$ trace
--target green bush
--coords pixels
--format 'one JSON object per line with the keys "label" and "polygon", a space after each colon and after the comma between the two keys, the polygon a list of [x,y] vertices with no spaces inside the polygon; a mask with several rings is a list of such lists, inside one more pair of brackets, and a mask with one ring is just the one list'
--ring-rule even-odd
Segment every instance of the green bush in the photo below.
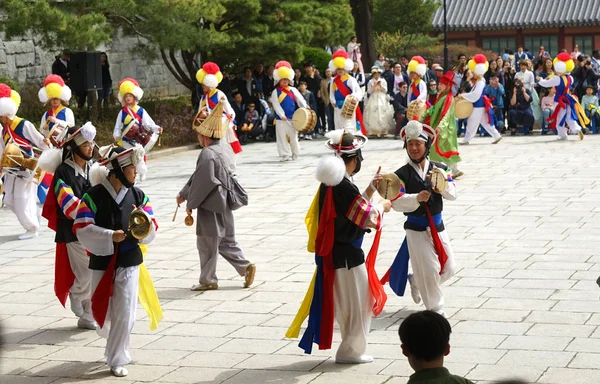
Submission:
{"label": "green bush", "polygon": [[6,84],[7,85],[12,89],[18,92],[20,91],[19,85],[10,78],[6,76],[2,75],[0,75],[0,83]]}
{"label": "green bush", "polygon": [[[375,43],[378,52],[382,52],[386,57],[399,60],[401,56],[405,56],[410,59],[413,55],[418,55],[428,60],[430,65],[434,63],[439,63],[443,65],[444,57],[444,46],[440,42],[440,37],[432,37],[423,34],[402,36],[398,33],[387,33],[383,32],[375,37]],[[468,58],[481,53],[487,56],[488,60],[497,56],[493,53],[476,47],[451,44],[448,47],[449,64],[451,68],[445,68],[445,70],[449,70],[457,64],[457,58],[459,53],[465,54]]]}
{"label": "green bush", "polygon": [[328,66],[331,59],[331,55],[328,52],[321,48],[307,47],[303,47],[303,61],[295,67],[303,69],[304,62],[311,62],[317,69],[323,73]]}

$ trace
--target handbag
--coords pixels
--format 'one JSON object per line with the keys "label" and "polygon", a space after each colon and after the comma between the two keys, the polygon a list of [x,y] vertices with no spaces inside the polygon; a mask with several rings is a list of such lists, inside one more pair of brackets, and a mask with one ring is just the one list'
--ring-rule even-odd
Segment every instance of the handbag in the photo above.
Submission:
{"label": "handbag", "polygon": [[[230,209],[234,211],[240,208],[248,205],[248,194],[238,181],[232,174],[230,170],[226,167],[224,161],[218,156],[222,166],[226,171],[229,177],[229,186],[222,185],[227,191],[227,203]],[[209,146],[208,149],[212,149]]]}
{"label": "handbag", "polygon": [[224,187],[228,190],[227,201],[230,209],[235,210],[248,205],[248,194],[238,181],[228,171],[230,178],[230,182],[231,188]]}

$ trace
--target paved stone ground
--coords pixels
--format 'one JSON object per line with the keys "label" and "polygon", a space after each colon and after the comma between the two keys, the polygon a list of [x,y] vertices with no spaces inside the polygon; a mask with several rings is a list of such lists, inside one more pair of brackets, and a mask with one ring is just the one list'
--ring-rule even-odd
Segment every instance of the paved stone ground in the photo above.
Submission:
{"label": "paved stone ground", "polygon": [[[312,256],[305,251],[306,234],[303,219],[317,186],[312,174],[318,156],[325,153],[323,141],[302,142],[304,154],[298,162],[279,164],[274,143],[246,146],[239,162],[240,179],[250,193],[251,205],[235,213],[238,238],[248,258],[257,264],[256,282],[251,289],[242,289],[242,280],[222,259],[219,264],[220,290],[200,294],[189,291],[200,275],[193,229],[183,226],[184,213],[180,211],[176,223],[170,222],[175,208],[174,197],[194,167],[197,150],[150,161],[150,178],[141,185],[152,199],[161,229],[146,259],[162,302],[165,318],[156,332],[149,331],[147,318],[141,307],[132,337],[130,375],[124,379],[111,378],[102,360],[104,342],[92,331],[77,330],[75,317],[53,298],[53,234],[45,228],[38,240],[22,242],[14,239],[21,231],[13,215],[5,209],[0,210],[0,314],[5,342],[0,369],[0,383],[55,384],[85,382],[156,383],[378,383],[403,384],[412,372],[400,350],[397,329],[402,319],[419,308],[409,298],[390,296],[384,312],[372,323],[369,350],[377,359],[371,364],[344,367],[333,363],[331,350],[304,356],[294,340],[284,339],[284,333],[300,303],[314,267]],[[489,145],[490,139],[478,139],[462,149],[465,175],[459,183],[459,200],[446,204],[445,219],[457,259],[458,273],[444,288],[453,334],[447,364],[451,371],[481,383],[516,375],[532,383],[598,383],[600,379],[600,290],[594,281],[600,274],[600,257],[596,231],[600,231],[598,202],[600,191],[600,137],[588,137],[583,141],[556,142],[552,137],[507,138],[499,145]],[[365,165],[356,180],[362,189],[380,164],[385,172],[394,170],[406,161],[399,140],[371,140],[365,151]],[[403,238],[402,214],[386,214],[378,267],[380,274],[389,266]]]}

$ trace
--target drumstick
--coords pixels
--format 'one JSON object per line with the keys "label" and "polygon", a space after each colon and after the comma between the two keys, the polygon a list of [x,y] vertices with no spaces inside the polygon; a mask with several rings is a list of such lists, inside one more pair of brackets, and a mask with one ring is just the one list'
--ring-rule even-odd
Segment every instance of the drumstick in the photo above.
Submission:
{"label": "drumstick", "polygon": [[179,204],[178,204],[175,211],[172,221],[174,222],[176,217],[179,206]]}

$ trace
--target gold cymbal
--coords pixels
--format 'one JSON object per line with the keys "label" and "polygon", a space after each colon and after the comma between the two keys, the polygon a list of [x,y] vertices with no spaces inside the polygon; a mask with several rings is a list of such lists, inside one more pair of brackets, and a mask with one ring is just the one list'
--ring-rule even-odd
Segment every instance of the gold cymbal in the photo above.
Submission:
{"label": "gold cymbal", "polygon": [[388,199],[392,199],[398,196],[400,192],[400,180],[395,173],[388,173],[382,175],[382,179],[379,183],[377,187],[377,191],[383,198]]}

